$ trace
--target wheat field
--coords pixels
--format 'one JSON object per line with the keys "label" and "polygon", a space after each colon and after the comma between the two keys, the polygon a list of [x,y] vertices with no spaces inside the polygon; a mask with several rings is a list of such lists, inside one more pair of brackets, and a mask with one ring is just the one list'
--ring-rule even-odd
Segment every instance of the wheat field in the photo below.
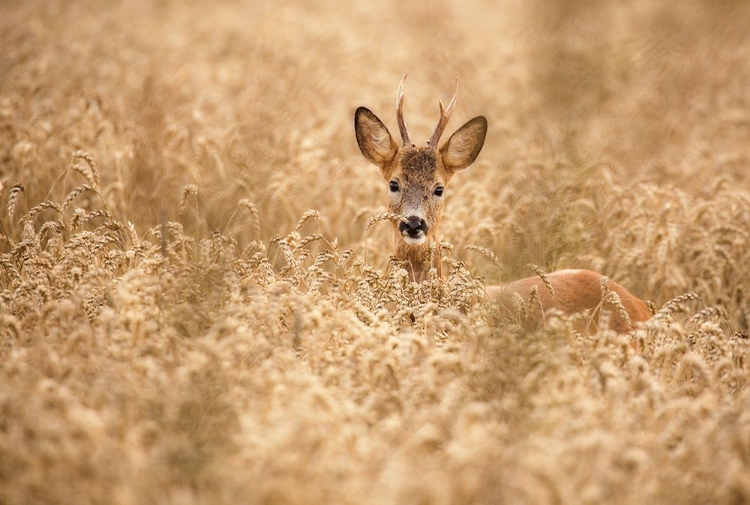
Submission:
{"label": "wheat field", "polygon": [[[750,130],[750,6],[741,1],[562,0],[435,2],[182,1],[4,0],[0,13],[0,504],[55,504],[740,504],[750,502]],[[447,191],[441,235],[444,277],[415,285],[391,259],[390,224],[377,218],[386,206],[387,184],[358,151],[352,124],[355,107],[366,105],[394,132],[397,82],[408,71],[405,116],[413,137],[426,139],[457,76],[462,89],[448,133],[480,113],[490,121],[486,144],[475,165],[455,177]],[[549,314],[544,329],[528,334],[485,301],[483,286],[535,274],[530,269],[589,268],[602,272],[652,304],[656,315],[629,335],[575,333],[573,317]]]}

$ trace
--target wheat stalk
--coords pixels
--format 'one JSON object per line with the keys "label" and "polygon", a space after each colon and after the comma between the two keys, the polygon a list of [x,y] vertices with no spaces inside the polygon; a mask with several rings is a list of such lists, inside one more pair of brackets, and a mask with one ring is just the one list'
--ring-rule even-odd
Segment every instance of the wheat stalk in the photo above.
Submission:
{"label": "wheat stalk", "polygon": [[294,229],[298,233],[307,221],[311,219],[315,219],[316,221],[320,221],[320,215],[319,211],[315,210],[307,210],[300,218]]}
{"label": "wheat stalk", "polygon": [[366,228],[366,232],[376,223],[384,220],[388,220],[392,222],[408,222],[407,217],[397,214],[389,213],[385,212],[381,212],[374,215],[369,219]]}
{"label": "wheat stalk", "polygon": [[22,184],[16,184],[10,189],[8,201],[7,206],[8,215],[11,220],[13,219],[18,199],[21,193],[24,193],[26,187]]}
{"label": "wheat stalk", "polygon": [[[612,291],[607,293],[604,299],[610,304],[614,306],[618,315],[626,324],[628,328],[632,328],[632,321],[626,309],[622,303],[620,296],[616,292]],[[602,279],[603,292],[606,293],[604,289],[605,283]]]}
{"label": "wheat stalk", "polygon": [[183,189],[181,199],[179,203],[178,210],[178,215],[183,216],[187,210],[188,200],[190,196],[194,196],[197,198],[198,189],[197,185],[193,184],[187,184]]}
{"label": "wheat stalk", "polygon": [[465,249],[477,252],[488,258],[496,268],[496,269],[500,270],[500,266],[499,261],[497,257],[493,251],[484,247],[473,245],[466,245]]}
{"label": "wheat stalk", "polygon": [[[84,151],[78,150],[71,155],[73,159],[70,168],[78,172],[83,175],[92,187],[94,191],[98,191],[100,181],[100,177],[95,163],[92,156]],[[85,163],[81,163],[82,160]]]}
{"label": "wheat stalk", "polygon": [[553,288],[552,284],[549,278],[542,268],[536,265],[530,263],[525,265],[525,269],[526,268],[534,272],[543,282],[546,288],[550,294],[554,299],[555,296],[555,292]]}

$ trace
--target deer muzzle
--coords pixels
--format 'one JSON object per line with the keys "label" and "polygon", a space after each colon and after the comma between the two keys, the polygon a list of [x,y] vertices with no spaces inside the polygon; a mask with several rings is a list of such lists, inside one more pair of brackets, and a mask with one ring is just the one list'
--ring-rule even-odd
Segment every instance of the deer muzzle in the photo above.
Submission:
{"label": "deer muzzle", "polygon": [[417,216],[408,216],[406,222],[399,223],[399,230],[401,233],[404,240],[409,244],[416,245],[423,243],[425,240],[429,227],[425,220]]}

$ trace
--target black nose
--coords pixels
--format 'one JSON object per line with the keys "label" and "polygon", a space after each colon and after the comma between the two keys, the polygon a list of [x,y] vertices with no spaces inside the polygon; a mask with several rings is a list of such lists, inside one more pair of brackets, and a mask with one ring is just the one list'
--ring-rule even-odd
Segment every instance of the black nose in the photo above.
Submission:
{"label": "black nose", "polygon": [[428,226],[424,219],[414,216],[409,216],[406,222],[401,222],[399,225],[399,229],[402,233],[406,232],[409,236],[414,237],[419,236],[420,232],[427,233]]}

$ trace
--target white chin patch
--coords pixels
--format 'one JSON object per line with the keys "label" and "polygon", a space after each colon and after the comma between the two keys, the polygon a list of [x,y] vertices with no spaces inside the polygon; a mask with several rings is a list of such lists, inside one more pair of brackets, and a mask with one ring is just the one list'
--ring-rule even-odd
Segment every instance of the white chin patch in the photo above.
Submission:
{"label": "white chin patch", "polygon": [[421,234],[417,237],[412,237],[408,235],[402,235],[402,237],[405,242],[410,245],[419,245],[425,242],[426,240],[426,236],[427,235]]}

